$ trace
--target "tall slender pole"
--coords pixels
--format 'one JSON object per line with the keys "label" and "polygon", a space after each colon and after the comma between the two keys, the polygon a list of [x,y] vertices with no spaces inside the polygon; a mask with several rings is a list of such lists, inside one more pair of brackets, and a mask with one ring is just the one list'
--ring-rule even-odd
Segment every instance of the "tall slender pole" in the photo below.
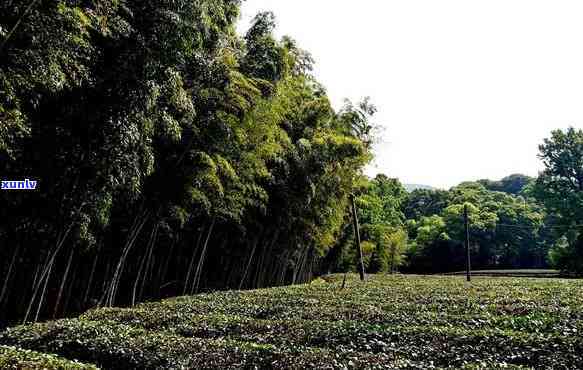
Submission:
{"label": "tall slender pole", "polygon": [[465,241],[466,263],[466,277],[468,282],[472,281],[471,280],[471,266],[470,251],[469,242],[470,244],[469,230],[468,209],[467,205],[464,205],[464,215],[465,237]]}
{"label": "tall slender pole", "polygon": [[352,208],[353,222],[355,235],[356,247],[357,245],[359,259],[358,263],[360,278],[363,282],[365,279],[365,271],[364,267],[363,256],[360,239],[359,230],[359,224],[358,220],[356,207],[355,202],[355,198],[353,194],[351,194],[350,197]]}

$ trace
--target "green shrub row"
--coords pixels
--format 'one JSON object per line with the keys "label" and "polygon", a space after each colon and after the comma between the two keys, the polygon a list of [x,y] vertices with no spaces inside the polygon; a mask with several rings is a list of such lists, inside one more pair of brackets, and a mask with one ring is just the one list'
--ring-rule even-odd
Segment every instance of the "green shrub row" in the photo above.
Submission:
{"label": "green shrub row", "polygon": [[93,365],[89,365],[61,358],[57,356],[9,346],[4,346],[0,345],[0,369],[24,369],[33,370],[50,369],[89,370],[98,369]]}
{"label": "green shrub row", "polygon": [[583,360],[582,318],[583,284],[575,280],[503,279],[475,279],[469,288],[457,277],[411,277],[380,275],[369,277],[364,285],[349,275],[347,287],[341,291],[342,276],[327,277],[314,284],[241,292],[220,292],[140,304],[133,308],[103,308],[89,311],[78,318],[17,327],[0,334],[0,344],[50,353],[95,364],[104,368],[281,368],[448,368],[547,368],[568,369],[581,367]]}

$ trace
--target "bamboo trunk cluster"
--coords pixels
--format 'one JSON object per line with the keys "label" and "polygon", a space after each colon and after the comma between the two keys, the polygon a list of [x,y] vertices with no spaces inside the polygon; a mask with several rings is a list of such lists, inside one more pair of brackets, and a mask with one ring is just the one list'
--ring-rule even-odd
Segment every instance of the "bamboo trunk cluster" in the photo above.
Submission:
{"label": "bamboo trunk cluster", "polygon": [[195,294],[204,289],[231,288],[243,289],[302,283],[310,280],[318,268],[316,251],[314,245],[305,245],[300,248],[296,241],[286,239],[277,225],[260,228],[238,247],[234,247],[235,241],[224,234],[216,232],[219,221],[217,217],[213,217],[191,233],[186,233],[178,238],[165,235],[155,214],[141,208],[126,231],[127,235],[118,253],[108,247],[105,240],[99,241],[93,249],[85,250],[71,241],[70,234],[74,228],[72,224],[60,232],[49,252],[44,255],[36,255],[32,249],[19,244],[10,252],[10,256],[0,268],[4,272],[0,281],[0,307],[11,307],[0,314],[0,326],[18,322],[24,323],[76,314],[92,307],[133,306],[145,300],[162,298],[167,296]]}

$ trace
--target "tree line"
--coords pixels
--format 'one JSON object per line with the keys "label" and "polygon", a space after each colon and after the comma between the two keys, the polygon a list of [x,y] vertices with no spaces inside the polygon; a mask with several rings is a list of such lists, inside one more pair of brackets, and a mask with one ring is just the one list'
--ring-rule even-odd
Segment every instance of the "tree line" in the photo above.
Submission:
{"label": "tree line", "polygon": [[[545,169],[535,178],[519,174],[510,175],[499,181],[483,180],[463,183],[448,190],[418,189],[408,193],[399,180],[380,175],[357,186],[360,194],[357,200],[362,227],[364,260],[369,272],[388,272],[439,273],[461,271],[465,268],[464,225],[464,207],[468,209],[472,265],[473,269],[527,269],[556,268],[567,274],[581,275],[583,268],[583,130],[570,129],[554,131],[540,146],[539,156]],[[334,271],[356,270],[352,235],[347,227],[343,238],[339,239],[336,253],[339,257],[334,264]]]}

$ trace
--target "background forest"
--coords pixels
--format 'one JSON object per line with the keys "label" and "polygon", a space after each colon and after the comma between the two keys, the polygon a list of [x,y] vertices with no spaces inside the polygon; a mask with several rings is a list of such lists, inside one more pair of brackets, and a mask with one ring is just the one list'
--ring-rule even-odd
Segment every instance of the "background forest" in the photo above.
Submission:
{"label": "background forest", "polygon": [[[536,179],[516,173],[499,181],[483,180],[463,183],[448,190],[418,189],[408,193],[399,181],[382,175],[366,182],[360,189],[361,195],[357,198],[364,241],[363,248],[367,269],[372,272],[401,271],[419,273],[443,273],[463,270],[465,265],[464,228],[464,207],[468,209],[471,262],[473,269],[538,269],[552,267],[571,274],[581,274],[583,270],[583,216],[581,209],[583,198],[583,131],[571,128],[565,131],[557,130],[541,144],[539,157],[546,167]],[[356,257],[349,230],[347,229],[337,245],[341,250],[339,261],[334,267],[339,270],[354,269]]]}
{"label": "background forest", "polygon": [[540,147],[546,169],[537,180],[517,175],[495,182],[464,183],[448,191],[418,190],[408,194],[398,181],[382,175],[370,180],[363,173],[373,154],[375,107],[366,99],[334,111],[323,87],[311,75],[313,59],[290,38],[275,39],[273,14],[259,13],[245,36],[235,33],[240,3],[233,0],[118,1],[114,0],[7,0],[0,3],[0,174],[3,180],[38,180],[37,192],[0,191],[0,324],[61,316],[96,306],[131,305],[141,301],[214,289],[252,288],[305,282],[316,274],[353,269],[356,260],[349,203],[350,194],[356,194],[367,271],[448,272],[463,268],[462,211],[465,204],[470,210],[473,263],[478,268],[555,266],[578,273],[583,265],[580,228],[583,187],[583,133],[579,131],[557,132]]}

